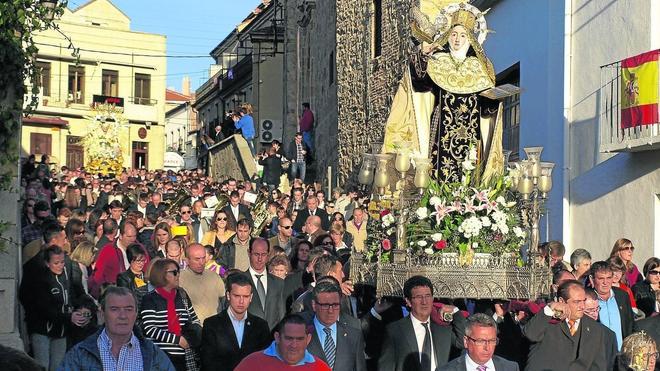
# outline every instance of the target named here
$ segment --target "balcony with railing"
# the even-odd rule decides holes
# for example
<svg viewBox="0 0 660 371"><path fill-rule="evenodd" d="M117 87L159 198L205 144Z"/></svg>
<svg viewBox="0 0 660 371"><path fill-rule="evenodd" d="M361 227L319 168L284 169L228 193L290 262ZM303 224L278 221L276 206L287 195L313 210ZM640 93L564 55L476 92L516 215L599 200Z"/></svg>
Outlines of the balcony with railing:
<svg viewBox="0 0 660 371"><path fill-rule="evenodd" d="M637 56L600 67L600 107L599 124L600 152L632 152L654 150L660 149L660 118L658 100L660 88L658 80L658 60L643 63L653 63L646 68L655 68L655 74L643 75L639 69L640 65L631 67L629 60L641 57ZM655 104L648 103L655 99Z"/></svg>

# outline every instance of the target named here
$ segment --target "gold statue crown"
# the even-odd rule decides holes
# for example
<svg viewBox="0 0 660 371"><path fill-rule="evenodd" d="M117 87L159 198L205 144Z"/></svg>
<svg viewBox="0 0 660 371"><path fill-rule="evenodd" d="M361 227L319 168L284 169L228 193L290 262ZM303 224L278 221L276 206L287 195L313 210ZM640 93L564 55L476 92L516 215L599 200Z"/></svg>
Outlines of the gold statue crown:
<svg viewBox="0 0 660 371"><path fill-rule="evenodd" d="M423 14L425 14L431 21L435 20L438 15L446 6L455 4L466 3L469 1L467 0L419 0L419 8Z"/></svg>
<svg viewBox="0 0 660 371"><path fill-rule="evenodd" d="M455 26L460 25L466 28L466 30L472 31L474 32L477 20L474 14L466 9L461 9L452 14L452 18L451 27Z"/></svg>

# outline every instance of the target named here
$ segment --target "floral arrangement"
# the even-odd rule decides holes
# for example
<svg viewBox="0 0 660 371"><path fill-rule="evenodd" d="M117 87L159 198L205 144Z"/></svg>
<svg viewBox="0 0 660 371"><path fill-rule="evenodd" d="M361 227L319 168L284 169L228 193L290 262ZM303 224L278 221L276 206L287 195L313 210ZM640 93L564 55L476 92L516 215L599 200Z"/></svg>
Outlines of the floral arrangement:
<svg viewBox="0 0 660 371"><path fill-rule="evenodd" d="M396 247L396 220L394 215L389 208L385 208L376 215L371 214L367 226L367 239L365 243L366 248L365 257L370 262L380 261L386 263L390 262L392 248Z"/></svg>
<svg viewBox="0 0 660 371"><path fill-rule="evenodd" d="M443 183L431 182L413 215L407 228L408 243L413 253L420 254L433 255L444 252L458 252L463 264L470 264L475 252L498 254L508 253L519 254L519 250L525 240L526 234L520 226L519 210L515 198L508 190L509 180L506 175L494 179L489 187L482 189L470 184L476 168L477 154L475 149L471 149L469 154L462 164L463 175L460 183Z"/></svg>
<svg viewBox="0 0 660 371"><path fill-rule="evenodd" d="M477 157L476 150L472 149L462 165L463 175L460 182L452 183L440 183L432 181L415 209L411 210L406 228L407 245L410 253L417 256L432 256L449 252L458 253L461 264L470 265L475 253L510 254L519 257L520 248L524 243L526 234L520 226L520 213L514 195L507 190L510 182L508 175L503 175L491 181L489 186L482 187L471 184L477 170ZM396 220L401 215L396 215L389 209L381 209L379 218L371 218L367 228L366 258L370 261L390 262L391 250L396 247Z"/></svg>
<svg viewBox="0 0 660 371"><path fill-rule="evenodd" d="M87 159L86 164L86 170L91 173L101 173L105 175L112 173L117 174L122 172L123 168L123 159L119 137L120 127L125 121L121 111L113 105L104 104L94 107L95 116L86 117L90 122L86 136L80 141L84 148Z"/></svg>

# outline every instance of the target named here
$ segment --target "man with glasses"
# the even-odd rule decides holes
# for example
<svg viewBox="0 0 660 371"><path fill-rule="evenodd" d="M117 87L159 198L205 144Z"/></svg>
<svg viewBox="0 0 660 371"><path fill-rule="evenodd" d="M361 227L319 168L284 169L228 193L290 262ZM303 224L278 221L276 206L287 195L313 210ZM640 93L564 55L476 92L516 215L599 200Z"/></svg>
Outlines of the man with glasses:
<svg viewBox="0 0 660 371"><path fill-rule="evenodd" d="M190 225L193 231L193 235L194 241L200 241L201 237L199 234L199 227L200 223L198 219L193 216L193 212L192 207L188 204L183 203L179 208L179 214L176 219L180 225Z"/></svg>
<svg viewBox="0 0 660 371"><path fill-rule="evenodd" d="M598 301L600 309L599 320L600 322L615 333L617 338L617 349L621 350L622 345L625 338L632 333L634 317L629 297L625 291L613 286L613 273L609 264L604 261L599 261L592 264L589 279L598 296Z"/></svg>
<svg viewBox="0 0 660 371"><path fill-rule="evenodd" d="M431 313L434 309L433 302L433 285L428 278L421 276L413 276L404 283L404 295L406 303L410 308L410 315L387 326L381 354L378 365L378 371L432 371L448 363L450 350L452 345L460 349L464 348L465 326L465 319L456 307L449 305L442 306L442 317L452 316L451 327L440 326L431 320Z"/></svg>
<svg viewBox="0 0 660 371"><path fill-rule="evenodd" d="M282 248L285 252L287 256L290 256L297 241L292 235L293 234L292 223L291 219L286 216L279 219L278 229L278 233L274 236L269 239L269 244L272 246L278 246Z"/></svg>
<svg viewBox="0 0 660 371"><path fill-rule="evenodd" d="M318 283L312 291L312 308L314 312L312 337L307 349L311 354L326 362L331 369L336 370L348 371L352 370L357 371L366 370L366 363L364 353L364 339L361 331L340 320L341 290L338 285L326 280Z"/></svg>
<svg viewBox="0 0 660 371"><path fill-rule="evenodd" d="M251 291L255 293L249 306L250 313L267 321L270 329L273 329L285 315L284 280L273 275L267 272L266 266L268 259L270 248L268 241L262 238L253 238L250 242L248 251L249 255L250 266L245 273L248 277L253 286Z"/></svg>
<svg viewBox="0 0 660 371"><path fill-rule="evenodd" d="M599 319L599 313L600 309L599 305L598 296L596 292L591 289L585 290L586 298L584 306L584 314L589 317L596 321L600 320ZM616 351L616 336L614 332L607 328L604 328L605 332L607 333L606 340L604 347L605 351L609 351L607 355L608 363L613 365L616 359L615 358L617 354Z"/></svg>
<svg viewBox="0 0 660 371"><path fill-rule="evenodd" d="M519 368L517 364L493 354L498 343L497 330L497 324L493 318L483 313L476 313L467 319L467 324L465 330L464 345L467 352L439 369L441 371L518 371Z"/></svg>
<svg viewBox="0 0 660 371"><path fill-rule="evenodd" d="M531 318L523 330L524 335L532 343L526 369L531 370L565 371L570 370L610 370L614 369L608 358L611 352L616 352L613 343L610 351L603 348L607 344L608 334L605 327L588 316L584 316L586 296L584 287L578 280L568 280L559 286L557 292L558 297L557 301L549 303L544 309Z"/></svg>

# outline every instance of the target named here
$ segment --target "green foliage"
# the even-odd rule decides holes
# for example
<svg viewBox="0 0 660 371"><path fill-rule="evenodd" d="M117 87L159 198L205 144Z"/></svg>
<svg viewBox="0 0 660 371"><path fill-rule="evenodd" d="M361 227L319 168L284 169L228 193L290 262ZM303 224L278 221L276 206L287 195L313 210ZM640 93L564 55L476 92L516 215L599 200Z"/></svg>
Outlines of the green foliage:
<svg viewBox="0 0 660 371"><path fill-rule="evenodd" d="M39 72L35 65L38 49L33 40L34 33L57 27L53 21L63 14L66 5L66 1L59 2L52 10L34 0L8 0L0 2L0 59L0 65L3 71L0 76L0 192L10 192L11 182L16 177L19 158L18 142L16 138L20 135L20 119L22 114L28 115L37 106L39 89L37 84ZM0 220L0 251L5 251L7 243L16 243L5 235L11 224ZM24 97L27 92L26 81L31 85L29 102L24 110Z"/></svg>

